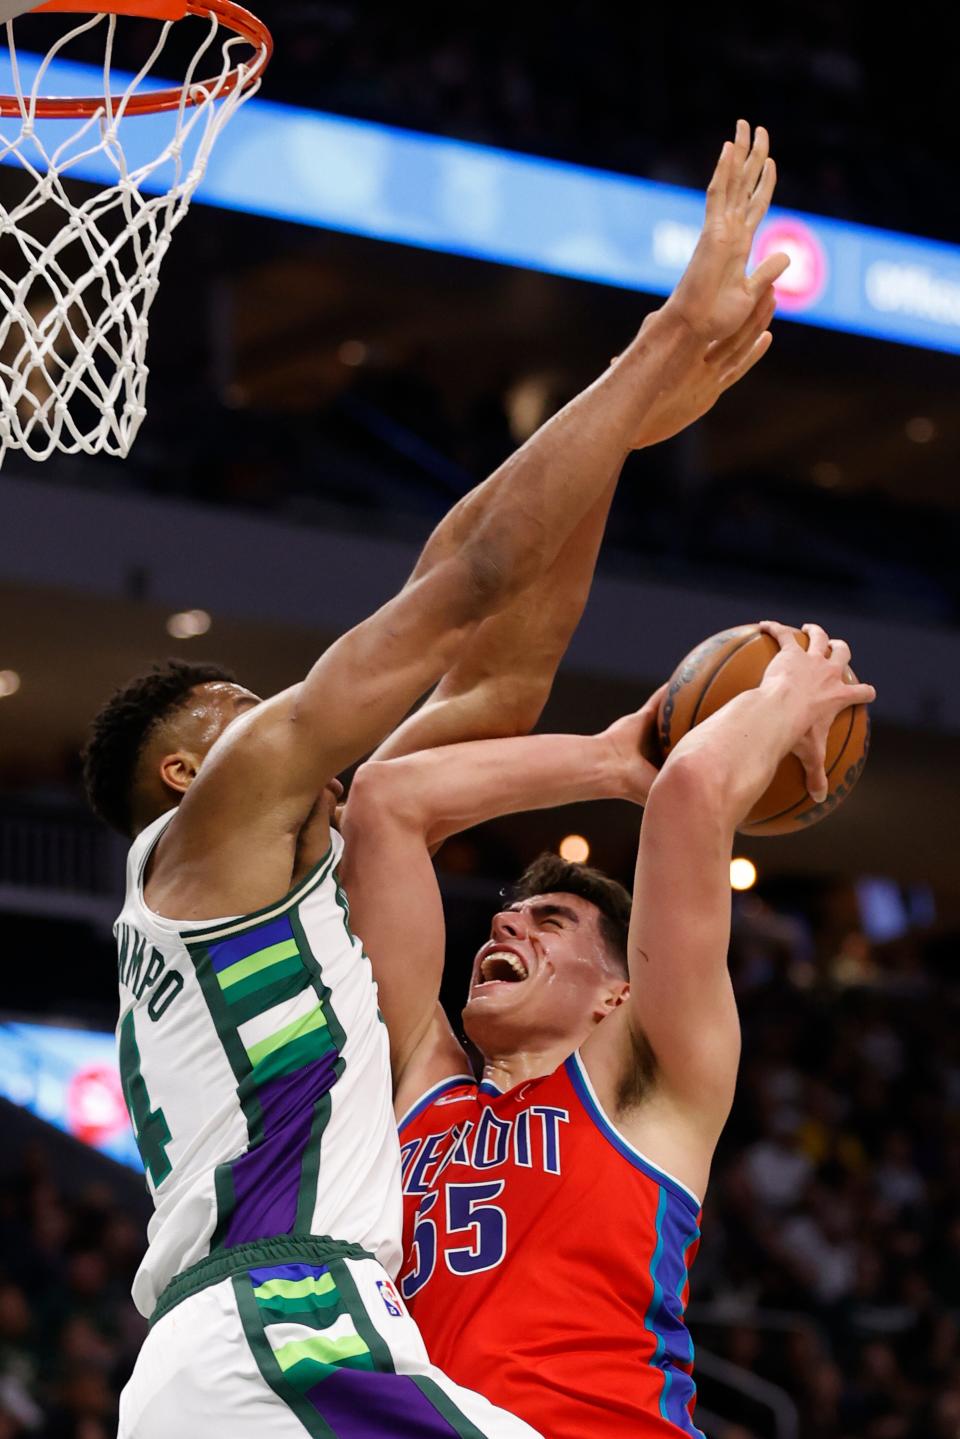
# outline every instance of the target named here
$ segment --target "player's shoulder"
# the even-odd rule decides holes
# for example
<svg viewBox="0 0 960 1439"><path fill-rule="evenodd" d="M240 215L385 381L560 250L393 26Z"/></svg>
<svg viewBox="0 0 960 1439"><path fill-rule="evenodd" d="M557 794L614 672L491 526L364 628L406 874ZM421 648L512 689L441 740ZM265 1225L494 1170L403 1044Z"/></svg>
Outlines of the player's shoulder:
<svg viewBox="0 0 960 1439"><path fill-rule="evenodd" d="M398 1128L401 1134L415 1126L417 1122L436 1111L451 1115L451 1119L455 1118L457 1110L476 1105L479 1093L479 1085L470 1073L450 1076L434 1084L412 1103L398 1121Z"/></svg>

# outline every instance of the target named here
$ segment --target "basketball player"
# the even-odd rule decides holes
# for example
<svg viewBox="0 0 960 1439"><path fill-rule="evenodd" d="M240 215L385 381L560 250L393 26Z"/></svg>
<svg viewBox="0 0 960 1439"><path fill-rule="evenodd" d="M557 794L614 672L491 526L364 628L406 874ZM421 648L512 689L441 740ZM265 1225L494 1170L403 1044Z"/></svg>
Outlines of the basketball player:
<svg viewBox="0 0 960 1439"><path fill-rule="evenodd" d="M484 654L484 628L553 571L582 523L599 543L599 513L626 452L705 395L703 367L735 378L765 350L770 286L787 261L773 256L749 279L744 270L756 216L765 210L775 178L761 132L752 148L744 125L723 152L710 194L704 236L676 292L609 372L565 410L439 525L402 593L329 649L302 683L263 703L216 669L171 664L118 693L95 721L85 764L93 807L132 839L125 904L117 926L121 1011L118 1033L123 1084L156 1208L133 1298L154 1325L121 1403L121 1435L163 1439L177 1426L198 1439L205 1435L526 1435L530 1429L430 1369L421 1341L391 1282L401 1259L400 1155L391 1113L388 1045L368 961L353 934L336 874L342 845L329 820L341 790L332 776L383 740L418 697L474 640Z"/></svg>
<svg viewBox="0 0 960 1439"><path fill-rule="evenodd" d="M784 626L768 624L781 647L758 688L737 698L685 736L658 774L641 755L661 697L597 737L541 736L456 745L360 769L343 820L348 859L343 878L375 963L384 1014L391 1029L407 1210L406 1257L400 1285L436 1364L555 1439L607 1439L700 1432L694 1426L693 1348L683 1317L712 1155L732 1102L740 1048L739 1022L726 964L730 922L729 860L734 833L790 751L801 757L812 796L825 798L824 753L829 726L843 708L875 698L870 685L843 683L850 649L810 624L808 653ZM463 1024L485 1062L479 1085L437 1001L444 949L443 913L429 850L450 834L499 814L607 796L645 803L633 896L597 872L546 855L527 872L475 958Z"/></svg>

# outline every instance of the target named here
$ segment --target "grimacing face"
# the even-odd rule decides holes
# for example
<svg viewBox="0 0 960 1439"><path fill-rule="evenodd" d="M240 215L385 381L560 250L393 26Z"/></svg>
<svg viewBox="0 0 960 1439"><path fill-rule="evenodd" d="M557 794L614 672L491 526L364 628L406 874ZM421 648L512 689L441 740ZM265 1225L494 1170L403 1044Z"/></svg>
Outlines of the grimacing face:
<svg viewBox="0 0 960 1439"><path fill-rule="evenodd" d="M493 917L491 936L475 957L463 1020L466 1034L486 1055L501 1044L515 1049L527 1043L568 1041L571 1053L598 1022L617 1005L629 988L611 963L600 928L600 912L595 905L579 896L565 893L549 893L514 903Z"/></svg>

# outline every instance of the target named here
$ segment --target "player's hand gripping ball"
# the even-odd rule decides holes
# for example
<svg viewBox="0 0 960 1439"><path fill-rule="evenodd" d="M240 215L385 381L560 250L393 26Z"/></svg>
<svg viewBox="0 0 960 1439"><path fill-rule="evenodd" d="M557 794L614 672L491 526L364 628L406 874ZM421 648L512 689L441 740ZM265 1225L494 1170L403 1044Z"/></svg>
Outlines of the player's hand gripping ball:
<svg viewBox="0 0 960 1439"><path fill-rule="evenodd" d="M722 632L702 642L680 663L670 680L659 709L658 730L664 759L691 727L709 717L735 696L760 684L765 668L780 650L776 640L753 623ZM870 728L867 707L859 704L842 711L832 723L826 750L826 770L830 792L818 805L807 792L802 762L792 753L782 760L770 785L739 828L740 833L755 835L780 835L805 830L834 811L850 793L860 776L868 753ZM804 632L796 630L797 641L806 649L810 640ZM850 669L845 677L850 684L857 680Z"/></svg>

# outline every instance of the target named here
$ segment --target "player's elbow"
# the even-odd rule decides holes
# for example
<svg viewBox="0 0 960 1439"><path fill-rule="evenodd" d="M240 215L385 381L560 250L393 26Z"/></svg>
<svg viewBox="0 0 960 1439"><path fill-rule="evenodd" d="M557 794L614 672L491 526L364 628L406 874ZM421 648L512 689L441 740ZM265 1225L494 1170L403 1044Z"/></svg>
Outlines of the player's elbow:
<svg viewBox="0 0 960 1439"><path fill-rule="evenodd" d="M478 739L495 739L526 735L534 730L550 696L553 674L541 674L534 672L521 674L507 673L487 679L472 694L473 712L476 716L472 737Z"/></svg>
<svg viewBox="0 0 960 1439"><path fill-rule="evenodd" d="M530 734L536 726L550 696L551 684L550 679L539 680L530 676L504 685L500 710L502 734L506 737Z"/></svg>
<svg viewBox="0 0 960 1439"><path fill-rule="evenodd" d="M721 769L711 762L711 757L706 751L686 754L679 751L668 759L651 789L647 810L653 809L672 825L694 828L701 833L707 828L722 830L732 827L728 789Z"/></svg>
<svg viewBox="0 0 960 1439"><path fill-rule="evenodd" d="M369 760L358 769L352 782L341 825L345 839L349 842L350 833L362 827L365 832L399 824L416 825L420 818L416 783L411 783L409 767L399 760Z"/></svg>

